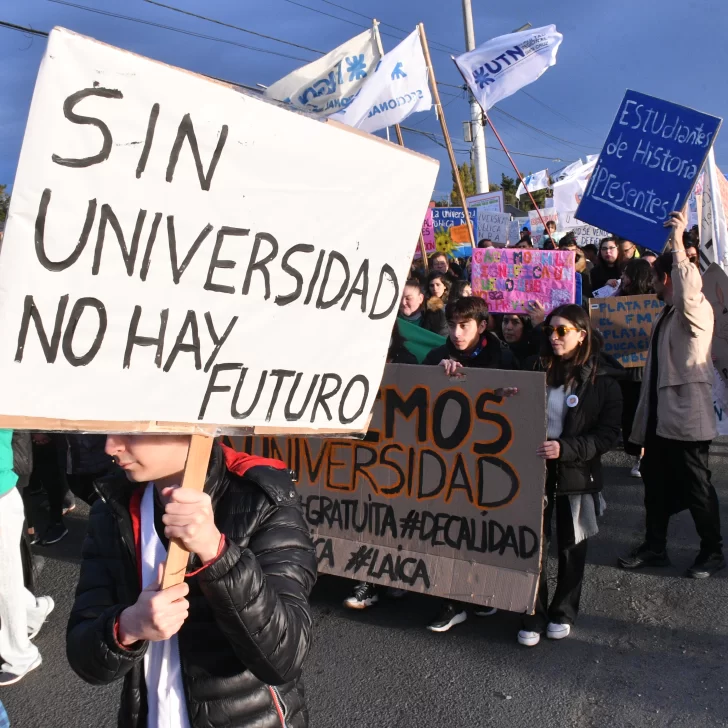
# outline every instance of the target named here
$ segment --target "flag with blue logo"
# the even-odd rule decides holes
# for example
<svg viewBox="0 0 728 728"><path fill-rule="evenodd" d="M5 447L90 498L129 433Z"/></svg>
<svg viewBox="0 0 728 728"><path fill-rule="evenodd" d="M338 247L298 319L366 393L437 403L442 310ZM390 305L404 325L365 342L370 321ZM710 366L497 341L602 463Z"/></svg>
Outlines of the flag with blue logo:
<svg viewBox="0 0 728 728"><path fill-rule="evenodd" d="M500 36L454 59L475 97L486 111L498 102L538 79L549 67L555 65L557 51L563 39L563 35L556 31L555 24L542 27Z"/></svg>
<svg viewBox="0 0 728 728"><path fill-rule="evenodd" d="M525 188L523 183L519 184L516 195L519 196L526 193L526 191L533 192L544 189L547 189L550 185L548 170L546 169L532 174L530 174L525 177L524 176Z"/></svg>
<svg viewBox="0 0 728 728"><path fill-rule="evenodd" d="M266 97L288 103L296 108L323 117L333 114L348 106L364 83L373 73L381 58L377 45L375 32L372 28L351 39L321 58L294 71L270 86L263 92Z"/></svg>
<svg viewBox="0 0 728 728"><path fill-rule="evenodd" d="M336 114L333 118L348 125L369 132L374 132L399 123L415 112L430 110L432 101L428 80L428 72L418 30L414 32L383 57L375 72L363 85L357 96L346 109Z"/></svg>

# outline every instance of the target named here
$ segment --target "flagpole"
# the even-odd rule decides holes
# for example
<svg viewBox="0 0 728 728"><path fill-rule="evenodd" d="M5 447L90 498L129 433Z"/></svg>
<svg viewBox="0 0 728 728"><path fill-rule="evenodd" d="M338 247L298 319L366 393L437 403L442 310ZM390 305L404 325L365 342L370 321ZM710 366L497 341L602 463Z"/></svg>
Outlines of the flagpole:
<svg viewBox="0 0 728 728"><path fill-rule="evenodd" d="M489 124L521 183L522 183L533 205L544 228L544 233L546 233L546 224L542 216L538 205L527 187L523 177L516 165L512 157L495 127L490 117L486 112L479 99L476 98L483 114L483 124ZM467 86L468 82L459 66L455 61L454 57L451 58Z"/></svg>
<svg viewBox="0 0 728 728"><path fill-rule="evenodd" d="M429 273L429 262L427 256L426 248L422 232L420 230L419 241L419 245L420 251L423 261L425 273ZM381 57L385 56L378 27L380 22L373 18L373 28L374 30L376 43ZM403 147L405 146L400 124L395 124L394 126L399 145ZM386 128L387 138L389 142L389 128Z"/></svg>
<svg viewBox="0 0 728 728"><path fill-rule="evenodd" d="M424 28L424 24L420 23L417 27L422 45L426 63L428 68L431 90L435 103L436 109L440 122L454 176L464 213L465 219L473 249L477 246L468 210L462 182L448 131L435 76L432 62Z"/></svg>

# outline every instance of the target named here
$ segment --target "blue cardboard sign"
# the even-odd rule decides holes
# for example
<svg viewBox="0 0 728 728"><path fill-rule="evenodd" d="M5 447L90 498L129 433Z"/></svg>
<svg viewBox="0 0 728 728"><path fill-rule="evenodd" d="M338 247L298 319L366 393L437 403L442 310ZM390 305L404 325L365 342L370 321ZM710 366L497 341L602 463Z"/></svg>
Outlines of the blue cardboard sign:
<svg viewBox="0 0 728 728"><path fill-rule="evenodd" d="M447 253L450 257L468 257L472 255L472 247L468 244L454 242L450 237L448 231L450 227L465 225L465 215L462 207L432 207L432 216L436 250ZM477 225L477 208L468 208L468 212L471 222L476 244L478 240Z"/></svg>
<svg viewBox="0 0 728 728"><path fill-rule="evenodd" d="M660 253L669 239L670 230L662 226L670 212L683 209L722 123L720 118L634 91L627 90L576 213L578 219L617 235Z"/></svg>

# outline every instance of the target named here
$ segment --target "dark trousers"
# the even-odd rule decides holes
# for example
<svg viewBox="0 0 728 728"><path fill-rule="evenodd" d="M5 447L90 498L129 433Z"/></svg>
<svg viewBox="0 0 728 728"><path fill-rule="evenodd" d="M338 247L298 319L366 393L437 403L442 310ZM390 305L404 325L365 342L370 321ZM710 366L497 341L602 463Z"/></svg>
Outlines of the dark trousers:
<svg viewBox="0 0 728 728"><path fill-rule="evenodd" d="M634 457L638 457L641 453L641 446L631 443L629 439L631 435L635 413L637 409L642 382L623 381L619 384L623 395L622 424L623 443L625 452Z"/></svg>
<svg viewBox="0 0 728 728"><path fill-rule="evenodd" d="M652 551L661 552L666 549L668 524L671 516L687 508L691 513L696 529L701 540L701 552L705 554L720 553L722 549L719 506L716 492L711 482L711 473L708 464L710 442L689 442L670 440L656 436L647 438L641 471L645 487L646 530L646 542Z"/></svg>
<svg viewBox="0 0 728 728"><path fill-rule="evenodd" d="M33 470L30 480L30 485L33 490L38 485L47 493L49 508L49 520L51 524L57 524L62 522L62 513L64 502L69 494L68 484L65 474L65 469L62 464L62 452L53 438L50 443L42 445L33 445Z"/></svg>
<svg viewBox="0 0 728 728"><path fill-rule="evenodd" d="M574 625L578 613L587 552L587 539L575 545L575 538L572 514L568 496L555 496L553 487L547 483L547 496L548 500L544 515L543 552L538 592L534 615L526 615L523 620L523 629L543 633L549 622ZM552 517L555 510L556 516L556 532L558 551L558 572L556 590L550 604L549 599L547 577L548 552L552 534Z"/></svg>

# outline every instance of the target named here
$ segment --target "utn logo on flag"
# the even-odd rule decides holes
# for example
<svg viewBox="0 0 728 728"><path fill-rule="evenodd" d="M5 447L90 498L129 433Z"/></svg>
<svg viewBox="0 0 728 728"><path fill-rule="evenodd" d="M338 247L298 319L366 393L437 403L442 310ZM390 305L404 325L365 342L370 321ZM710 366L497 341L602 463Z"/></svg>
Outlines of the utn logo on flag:
<svg viewBox="0 0 728 728"><path fill-rule="evenodd" d="M516 195L519 196L526 193L526 191L533 192L549 188L550 185L549 180L548 170L546 169L536 173L530 174L524 178L525 186L520 182Z"/></svg>
<svg viewBox="0 0 728 728"><path fill-rule="evenodd" d="M538 79L548 68L556 63L556 54L564 36L556 31L555 24L497 37L477 48L454 59L473 94L486 111L498 102Z"/></svg>
<svg viewBox="0 0 728 728"><path fill-rule="evenodd" d="M347 107L368 77L372 74L381 58L377 45L374 29L364 32L346 42L318 60L294 71L267 88L264 92L265 97L289 103L296 108L321 116L327 116Z"/></svg>
<svg viewBox="0 0 728 728"><path fill-rule="evenodd" d="M394 49L385 55L373 75L364 83L355 99L350 103L346 109L336 114L333 118L346 124L371 133L399 123L415 112L428 110L433 106L428 80L428 71L418 31L415 31Z"/></svg>

